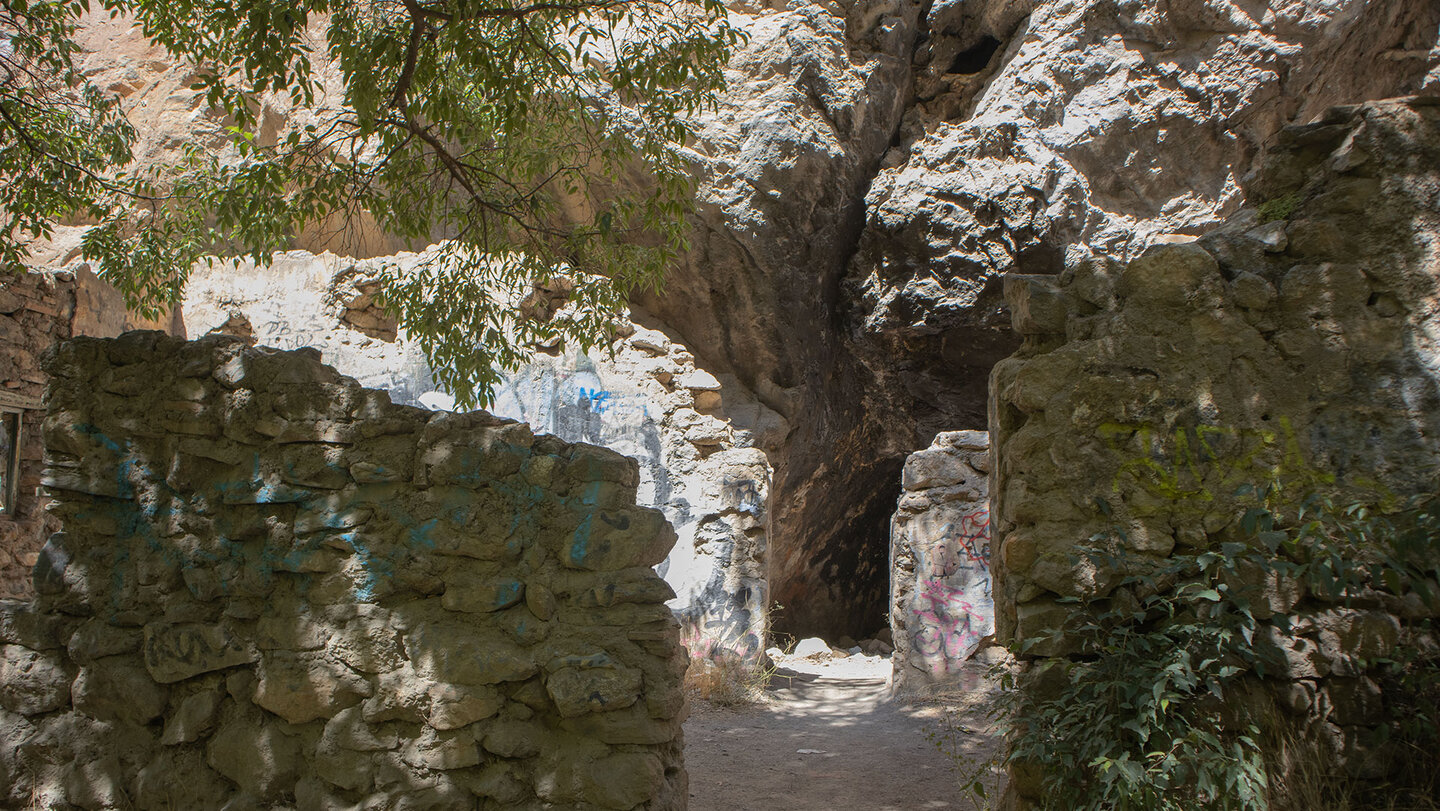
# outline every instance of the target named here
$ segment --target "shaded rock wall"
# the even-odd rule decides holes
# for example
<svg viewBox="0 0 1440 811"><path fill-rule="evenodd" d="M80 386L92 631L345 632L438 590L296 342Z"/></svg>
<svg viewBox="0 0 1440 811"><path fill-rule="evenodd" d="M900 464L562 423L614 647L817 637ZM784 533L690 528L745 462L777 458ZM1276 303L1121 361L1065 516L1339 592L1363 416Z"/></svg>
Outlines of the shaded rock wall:
<svg viewBox="0 0 1440 811"><path fill-rule="evenodd" d="M792 428L776 449L766 568L783 631L864 637L883 621L887 604L886 541L903 459L942 431L984 426L987 371L1020 344L1008 327L1000 279L1007 272L1052 274L1088 255L1135 258L1149 245L1204 231L1235 212L1246 198L1265 146L1287 121L1312 119L1328 105L1434 89L1440 78L1440 6L1414 0L1376 0L1362 4L1277 0L1258 4L1217 0L1011 0L736 3L729 4L733 21L752 36L729 65L730 88L715 111L702 116L689 153L701 182L692 251L671 271L665 292L644 302L718 378L736 381ZM155 160L213 136L223 124L188 86L188 67L171 65L123 22L96 18L85 27L86 72L125 97L144 139L136 153ZM297 236L296 247L373 257L404 249L359 218ZM276 98L259 111L267 134L301 123L286 99ZM46 255L58 262L73 255L73 228Z"/></svg>
<svg viewBox="0 0 1440 811"><path fill-rule="evenodd" d="M43 453L41 397L46 379L40 367L40 356L56 341L70 337L75 301L75 287L73 274L34 272L0 278L0 446L8 445L12 422L18 419L18 466L14 471L0 468L0 495L6 509L0 515L0 597L18 597L29 593L29 573L46 538L59 528L59 522L43 510L45 501L39 492ZM1 466L8 455L0 454Z"/></svg>
<svg viewBox="0 0 1440 811"><path fill-rule="evenodd" d="M1440 291L1440 99L1414 99L1338 108L1314 124L1286 128L1259 183L1277 220L1262 223L1248 210L1196 244L1155 247L1126 266L1098 260L1056 277L1019 276L1006 279L1015 327L1026 339L1022 350L996 367L992 380L992 435L996 450L992 492L997 620L1001 637L1021 644L1065 623L1074 609L1056 602L1061 596L1135 599L1116 587L1125 574L1076 557L1077 546L1118 526L1130 553L1152 561L1242 538L1240 518L1255 500L1239 488L1278 482L1291 509L1312 492L1389 508L1417 492L1433 494L1440 460ZM1284 579L1263 584L1256 615L1274 622L1256 642L1282 663L1264 682L1279 705L1317 729L1335 755L1369 776L1384 774L1385 754L1362 751L1363 733L1380 721L1369 662L1393 655L1403 624L1428 613L1415 593L1390 593L1384 585L1337 602ZM1032 649L1038 655L1064 654L1064 642Z"/></svg>
<svg viewBox="0 0 1440 811"><path fill-rule="evenodd" d="M1149 245L1210 229L1242 206L1267 142L1290 120L1308 121L1329 105L1419 91L1440 81L1440 6L1404 0L1351 4L1122 0L857 3L734 9L753 39L732 61L734 83L714 116L704 119L695 152L702 179L699 225L690 257L670 274L665 296L647 301L713 372L730 371L795 427L775 461L770 571L782 631L863 637L883 615L886 603L885 540L902 461L942 431L984 427L987 371L1020 344L1010 331L999 278L1007 272L1052 274L1090 254L1132 259Z"/></svg>
<svg viewBox="0 0 1440 811"><path fill-rule="evenodd" d="M44 352L57 342L75 335L113 336L132 328L160 328L184 333L173 313L154 319L141 318L127 311L120 293L94 275L84 263L62 271L28 271L11 275L0 274L0 416L6 439L13 428L9 420L18 420L19 462L16 471L0 470L0 489L4 490L5 509L0 514L0 598L31 595L30 570L45 539L60 526L43 508L47 501L39 491L43 452L41 396L47 379L40 362Z"/></svg>
<svg viewBox="0 0 1440 811"><path fill-rule="evenodd" d="M610 346L589 353L538 349L525 367L506 374L490 409L498 415L527 422L533 429L569 441L601 444L640 462L639 503L661 509L678 532L679 543L658 569L677 593L672 605L683 622L685 643L695 655L709 655L717 649L749 656L761 652L767 628L766 539L771 471L763 448L774 448L788 430L783 420L729 378L722 380L697 366L693 354L662 331L626 321ZM397 402L446 409L454 400L436 389L419 348L389 325L365 292L379 265L412 262L414 254L359 261L292 251L264 269L245 263L195 269L186 295L185 319L192 334L220 331L279 348L316 347L331 362L363 384L385 390Z"/></svg>
<svg viewBox="0 0 1440 811"><path fill-rule="evenodd" d="M685 807L680 680L688 663L667 601L673 593L652 570L676 539L660 512L635 506L638 466L613 451L561 441L485 413L438 414L398 404L321 364L315 351L254 350L236 338L212 337L189 343L152 332L66 342L48 365L45 484L66 530L50 538L35 569L35 604L6 603L1 611L0 772L13 808L152 808L291 807L668 809Z"/></svg>
<svg viewBox="0 0 1440 811"><path fill-rule="evenodd" d="M891 627L894 643L892 688L898 693L916 693L960 682L962 665L994 630L988 496L989 436L980 430L940 433L931 447L908 457L903 474L903 492L892 524L891 573Z"/></svg>

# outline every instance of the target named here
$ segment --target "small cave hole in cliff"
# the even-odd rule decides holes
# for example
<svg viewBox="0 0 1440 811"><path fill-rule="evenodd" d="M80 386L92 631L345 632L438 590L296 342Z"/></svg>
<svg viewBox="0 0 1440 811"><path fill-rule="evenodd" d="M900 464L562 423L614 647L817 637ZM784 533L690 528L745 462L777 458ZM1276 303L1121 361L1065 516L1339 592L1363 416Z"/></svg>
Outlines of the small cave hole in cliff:
<svg viewBox="0 0 1440 811"><path fill-rule="evenodd" d="M970 75L980 73L986 69L995 53L1000 49L1002 43L997 39L986 35L981 38L979 42L956 55L948 72L953 74Z"/></svg>

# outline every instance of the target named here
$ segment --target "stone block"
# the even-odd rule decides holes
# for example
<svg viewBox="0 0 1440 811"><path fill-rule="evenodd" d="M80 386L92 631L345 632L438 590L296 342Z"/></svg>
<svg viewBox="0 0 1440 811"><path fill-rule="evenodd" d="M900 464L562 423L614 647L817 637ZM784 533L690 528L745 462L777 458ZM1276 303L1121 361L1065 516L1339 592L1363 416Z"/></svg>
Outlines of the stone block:
<svg viewBox="0 0 1440 811"><path fill-rule="evenodd" d="M638 508L622 511L597 510L584 516L566 544L560 549L560 562L567 567L597 571L612 571L639 566L655 566L662 562L676 541L674 530L660 511Z"/></svg>
<svg viewBox="0 0 1440 811"><path fill-rule="evenodd" d="M64 647L65 643L67 624L63 616L37 610L33 603L11 600L0 601L0 643L16 644L33 650L52 650Z"/></svg>
<svg viewBox="0 0 1440 811"><path fill-rule="evenodd" d="M207 735L214 727L219 709L225 693L218 681L215 685L203 687L186 696L178 702L173 712L166 720L160 742L166 745L173 745L193 742Z"/></svg>
<svg viewBox="0 0 1440 811"><path fill-rule="evenodd" d="M250 647L225 626L195 623L168 624L164 623L150 623L145 626L143 646L146 667L154 680L161 683L177 682L200 674L250 663L255 657Z"/></svg>
<svg viewBox="0 0 1440 811"><path fill-rule="evenodd" d="M1004 295L1010 306L1012 328L1021 335L1064 334L1067 315L1067 304L1054 276L1015 274L1011 273L1004 276Z"/></svg>
<svg viewBox="0 0 1440 811"><path fill-rule="evenodd" d="M69 639L67 646L67 653L72 660L83 666L100 658L132 653L140 650L143 638L143 633L139 629L118 627L96 619L91 619L77 627Z"/></svg>
<svg viewBox="0 0 1440 811"><path fill-rule="evenodd" d="M300 774L304 764L299 740L284 733L276 723L265 720L261 713L239 713L223 721L206 746L207 762L209 766L236 784L241 791L262 798L276 798L292 789Z"/></svg>
<svg viewBox="0 0 1440 811"><path fill-rule="evenodd" d="M487 686L440 684L432 684L428 691L430 696L429 725L438 730L455 730L494 716L505 703L498 690Z"/></svg>
<svg viewBox="0 0 1440 811"><path fill-rule="evenodd" d="M664 782L664 766L655 754L637 752L620 752L584 765L580 769L580 795L585 801L607 809L633 809L659 794Z"/></svg>
<svg viewBox="0 0 1440 811"><path fill-rule="evenodd" d="M138 657L120 656L109 656L92 660L80 669L71 687L72 702L77 710L95 719L108 721L117 720L136 725L144 725L163 714L167 704L168 690L154 681L147 672Z"/></svg>
<svg viewBox="0 0 1440 811"><path fill-rule="evenodd" d="M442 599L442 606L451 611L474 613L488 613L503 610L524 600L525 583L513 577L493 577L479 576L463 570L455 570L445 576L446 589Z"/></svg>
<svg viewBox="0 0 1440 811"><path fill-rule="evenodd" d="M419 674L435 681L465 685L482 685L525 680L539 671L529 653L498 632L459 622L425 622L416 627L404 638L408 657Z"/></svg>
<svg viewBox="0 0 1440 811"><path fill-rule="evenodd" d="M638 700L642 684L642 675L639 671L617 666L608 668L588 668L566 667L549 674L545 683L547 691L563 717L573 717L593 712L604 712L630 706Z"/></svg>
<svg viewBox="0 0 1440 811"><path fill-rule="evenodd" d="M372 751L383 751L395 749L400 743L399 735L393 724L373 725L366 722L361 707L352 707L340 711L326 723L320 742L321 748L340 749L363 752Z"/></svg>
<svg viewBox="0 0 1440 811"><path fill-rule="evenodd" d="M355 705L374 692L368 681L322 654L267 651L262 654L257 671L257 682L253 700L257 705L295 724L321 718L330 718L342 709Z"/></svg>
<svg viewBox="0 0 1440 811"><path fill-rule="evenodd" d="M401 753L402 760L418 768L437 770L453 770L478 765L481 761L478 745L472 732L468 730L454 730L444 731L426 728L416 737L407 742Z"/></svg>
<svg viewBox="0 0 1440 811"><path fill-rule="evenodd" d="M61 653L54 651L33 651L18 645L0 645L0 707L24 715L34 715L54 711L69 704L73 672Z"/></svg>

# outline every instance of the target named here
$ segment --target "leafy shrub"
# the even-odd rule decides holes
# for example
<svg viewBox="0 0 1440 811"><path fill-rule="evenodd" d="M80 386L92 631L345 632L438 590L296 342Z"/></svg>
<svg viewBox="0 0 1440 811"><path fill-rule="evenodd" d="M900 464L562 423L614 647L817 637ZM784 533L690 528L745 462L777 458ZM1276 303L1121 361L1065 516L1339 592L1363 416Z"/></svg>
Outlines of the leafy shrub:
<svg viewBox="0 0 1440 811"><path fill-rule="evenodd" d="M1269 624L1288 631L1288 617L1261 610L1261 583L1274 578L1296 579L1325 600L1346 601L1381 590L1397 595L1416 594L1434 614L1440 603L1440 517L1428 502L1390 516L1376 513L1361 504L1338 510L1329 501L1307 500L1283 529L1276 514L1257 506L1240 518L1238 540L1157 561L1123 553L1123 537L1096 536L1083 552L1096 566L1129 574L1105 599L1075 600L1074 623L1022 646L1021 654L1035 644L1063 644L1072 656L1041 661L1018 683L1011 683L1002 702L1011 741L1006 761L1015 776L1037 775L1044 808L1166 811L1197 808L1259 811L1270 807L1271 796L1286 770L1267 760L1267 741L1278 727L1258 682L1275 664L1254 641ZM1440 671L1435 653L1403 647L1393 662L1369 663L1386 674L1389 724L1382 724L1414 761L1409 780L1417 785L1410 808L1422 808L1420 794L1433 794L1440 765ZM1275 494L1260 493L1262 504Z"/></svg>

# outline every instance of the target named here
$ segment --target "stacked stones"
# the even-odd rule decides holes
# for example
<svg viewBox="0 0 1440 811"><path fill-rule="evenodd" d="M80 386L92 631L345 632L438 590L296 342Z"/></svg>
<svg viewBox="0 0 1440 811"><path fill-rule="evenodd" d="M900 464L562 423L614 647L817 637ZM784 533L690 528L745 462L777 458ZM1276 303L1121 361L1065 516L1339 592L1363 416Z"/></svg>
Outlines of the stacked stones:
<svg viewBox="0 0 1440 811"><path fill-rule="evenodd" d="M697 364L694 354L663 331L620 318L612 322L613 341L589 351L550 344L536 348L526 364L503 373L490 410L569 441L603 445L640 461L639 503L663 510L680 540L659 571L679 595L672 605L682 621L682 639L695 657L735 653L751 659L762 653L767 632L766 538L771 470L766 454L782 444L790 426L728 375L712 375ZM191 336L217 332L245 336L263 345L292 349L313 344L343 373L388 392L396 402L442 405L451 399L438 392L418 342L400 333L374 303L378 275L423 261L422 253L353 260L292 250L263 267L241 259L197 268L189 279L183 317ZM529 305L547 311L565 305L565 288L537 289Z"/></svg>
<svg viewBox="0 0 1440 811"><path fill-rule="evenodd" d="M994 630L994 606L991 593L988 487L989 437L985 431L959 431L939 433L929 448L909 455L903 470L903 489L891 530L891 627L895 648L893 656L893 689L898 693L920 693L960 682L965 663Z"/></svg>
<svg viewBox="0 0 1440 811"><path fill-rule="evenodd" d="M1121 582L1127 573L1102 567L1075 551L1091 537L1120 530L1129 555L1153 561L1246 539L1240 516L1257 504L1256 489L1276 483L1286 512L1313 493L1384 508L1434 490L1440 430L1440 292L1440 208L1440 100L1412 99L1338 109L1318 123L1286 130L1262 184L1271 222L1251 211L1196 244L1159 246L1124 267L1098 262L1055 277L1007 276L1006 292L1025 347L993 370L991 416L996 465L993 493L997 625L1002 640L1037 640L1077 619L1059 597L1137 599ZM1397 762L1362 744L1382 721L1383 698L1373 663L1404 645L1433 652L1436 643L1421 621L1432 612L1416 589L1388 582L1337 598L1312 592L1294 578L1261 572L1248 584L1256 617L1270 622L1254 642L1275 660L1260 692L1319 741L1326 771L1342 764L1366 776L1381 776ZM1030 655L1065 656L1070 640L1063 636L1027 649ZM1035 786L1019 779L1011 786L1022 794Z"/></svg>
<svg viewBox="0 0 1440 811"><path fill-rule="evenodd" d="M38 808L673 809L686 803L681 737L685 657L667 601L673 593L653 571L675 539L659 512L634 506L637 464L609 450L566 443L483 413L439 414L399 405L322 365L315 351L276 352L219 335L188 343L156 333L131 333L112 341L77 339L62 344L49 362L46 484L65 531L50 538L35 569L35 604L7 604L1 614L0 771L11 805Z"/></svg>
<svg viewBox="0 0 1440 811"><path fill-rule="evenodd" d="M75 283L71 273L31 272L0 277L0 391L38 404L45 382L39 361L41 354L56 341L71 336L71 318L75 308ZM29 572L46 537L59 525L42 510L43 502L37 497L43 457L41 432L42 410L26 408L21 417L19 474L15 489L17 498L13 511L0 515L0 597L17 597L28 593Z"/></svg>

